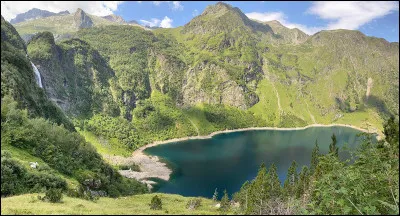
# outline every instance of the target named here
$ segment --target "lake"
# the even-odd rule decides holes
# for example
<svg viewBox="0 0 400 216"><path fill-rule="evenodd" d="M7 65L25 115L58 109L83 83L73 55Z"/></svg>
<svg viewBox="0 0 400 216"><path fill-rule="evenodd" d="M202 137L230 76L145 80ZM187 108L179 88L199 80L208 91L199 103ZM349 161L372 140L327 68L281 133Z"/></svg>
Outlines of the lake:
<svg viewBox="0 0 400 216"><path fill-rule="evenodd" d="M281 183L283 184L287 171L293 160L297 162L299 172L304 164L309 166L311 158L311 153L317 139L319 144L320 153L328 153L331 140L331 135L335 133L337 140L337 146L340 146L339 153L340 158L348 158L349 154L341 149L345 144L350 148L354 148L362 139L356 135L362 132L352 128L335 126L333 127L313 127L302 130L292 130L288 131L278 130L259 130L228 133L216 135L209 139L190 140L170 143L151 147L143 151L147 154L158 156L162 161L166 162L173 172L169 181L156 180L159 184L154 189L158 192L179 194L185 196L201 196L211 198L216 187L218 189L220 196L225 188L231 196L231 194L238 191L243 183L247 180L252 180L256 175L261 163L264 162L268 168L273 163L275 163Z"/></svg>

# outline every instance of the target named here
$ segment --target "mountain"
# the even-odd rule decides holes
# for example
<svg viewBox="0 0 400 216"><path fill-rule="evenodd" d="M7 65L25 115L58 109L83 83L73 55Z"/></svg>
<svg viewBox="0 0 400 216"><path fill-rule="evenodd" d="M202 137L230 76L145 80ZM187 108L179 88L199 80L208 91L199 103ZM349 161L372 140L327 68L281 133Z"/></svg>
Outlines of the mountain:
<svg viewBox="0 0 400 216"><path fill-rule="evenodd" d="M318 206L325 209L307 212L361 212L341 200L344 193L354 188L354 178L364 179L379 172L374 182L383 188L367 188L372 198L375 191L384 191L384 199L373 199L360 210L365 212L394 213L399 210L393 205L391 187L398 185L395 178L386 185L379 184L387 181L387 176L398 176L398 128L392 127L399 119L399 43L391 43L381 38L369 37L359 31L339 29L321 31L310 36L298 29L287 28L277 21L261 22L249 19L238 9L223 2L208 7L183 27L147 29L136 24L124 23L116 16L99 17L88 14L79 8L74 14L58 15L19 22L13 26L1 17L1 146L2 150L1 195L7 196L58 189L69 195L63 205L76 202L73 197L94 200L96 196L116 197L148 192L145 185L133 179L123 178L118 169L135 168L137 164L119 164L133 151L151 142L183 137L207 135L215 131L255 127L301 127L313 124L330 124L334 123L352 125L386 136L387 140L374 144L367 142L356 156L361 160L349 166L331 154L318 157L324 166L317 166L310 180L307 169L303 169L298 179L312 184L303 195L314 199L308 206ZM332 178L341 178L346 183L333 198L326 201L326 195L332 192ZM246 194L249 184L251 193L258 192L258 176L255 181L245 183L236 198ZM163 203L188 202L162 193ZM352 196L357 206L365 202L365 196ZM151 197L145 195L140 207L147 205ZM29 162L39 162L39 168L32 168ZM341 170L339 177L329 170ZM386 125L382 123L391 116L395 116ZM84 202L84 207L94 206L92 202ZM378 203L382 209L368 207ZM333 202L339 210L329 209ZM104 201L117 199L103 199L97 203L104 205ZM364 181L362 186L369 187L369 181ZM315 193L313 187L325 193ZM297 189L304 190L303 183Z"/></svg>
<svg viewBox="0 0 400 216"><path fill-rule="evenodd" d="M48 11L35 8L32 9L22 14L18 14L15 18L10 20L11 25L12 24L15 24L26 21L42 18L53 16L57 16L68 15L69 13L67 10L56 13L55 13Z"/></svg>
<svg viewBox="0 0 400 216"><path fill-rule="evenodd" d="M89 14L79 8L72 14L68 14L64 15L56 14L49 17L39 18L31 20L20 22L14 25L25 42L27 42L36 34L43 31L49 31L53 34L56 41L66 39L72 38L75 32L82 28L87 28L103 26L110 25L127 25L138 26L147 29L147 28L141 26L135 21L130 21L130 23L126 23L120 16L110 15L102 17Z"/></svg>
<svg viewBox="0 0 400 216"><path fill-rule="evenodd" d="M109 20L113 22L122 23L126 23L126 22L122 17L117 15L111 14L112 15L103 16L102 18ZM137 24L137 22L133 20L133 22L131 21L127 23L130 23Z"/></svg>
<svg viewBox="0 0 400 216"><path fill-rule="evenodd" d="M398 43L390 43L382 39L366 36L359 31L347 30L330 30L308 35L298 29L287 28L277 21L261 22L251 20L238 9L224 3L209 6L198 16L182 27L165 29L161 28L149 31L137 26L118 24L107 19L89 15L80 10L73 15L66 15L56 23L71 28L75 16L78 24L69 30L72 37L60 41L56 40L61 31L66 32L66 28L60 28L52 21L56 16L16 24L16 29L22 35L28 30L46 24L47 33L37 33L27 45L28 54L43 76L44 91L70 118L82 120L89 130L108 139L116 138L126 146L133 149L151 141L200 134L206 134L219 129L259 126L294 127L317 123L326 124L335 123L352 124L378 132L382 130L382 121L390 115L398 116L399 97L398 82ZM136 132L131 137L122 134L124 127ZM127 124L116 124L122 117Z"/></svg>
<svg viewBox="0 0 400 216"><path fill-rule="evenodd" d="M74 21L73 25L78 29L83 28L89 28L93 26L94 25L92 20L82 9L78 8L74 15L73 19Z"/></svg>

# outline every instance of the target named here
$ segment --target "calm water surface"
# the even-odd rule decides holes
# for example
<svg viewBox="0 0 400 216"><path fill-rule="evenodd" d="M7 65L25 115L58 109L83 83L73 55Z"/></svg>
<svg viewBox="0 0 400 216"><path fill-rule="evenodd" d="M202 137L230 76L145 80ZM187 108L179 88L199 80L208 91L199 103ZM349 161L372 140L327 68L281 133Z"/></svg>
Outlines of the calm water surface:
<svg viewBox="0 0 400 216"><path fill-rule="evenodd" d="M283 184L287 171L294 159L298 164L298 171L301 171L301 166L310 164L312 150L317 139L321 153L327 153L331 139L331 134L336 133L338 147L343 147L346 142L350 148L354 148L361 140L361 137L356 137L361 131L346 127L313 127L303 130L284 131L270 130L237 132L217 135L209 139L184 141L166 144L153 147L146 149L145 153L151 155L155 155L164 160L173 171L170 180L166 182L158 180L159 184L155 188L157 192L180 194L186 196L195 196L212 197L215 188L218 188L220 195L225 188L231 194L239 190L242 184L247 180L251 180L256 176L259 166L263 161L268 168L273 162L277 166L279 178ZM339 155L341 158L348 157L348 153L339 149Z"/></svg>

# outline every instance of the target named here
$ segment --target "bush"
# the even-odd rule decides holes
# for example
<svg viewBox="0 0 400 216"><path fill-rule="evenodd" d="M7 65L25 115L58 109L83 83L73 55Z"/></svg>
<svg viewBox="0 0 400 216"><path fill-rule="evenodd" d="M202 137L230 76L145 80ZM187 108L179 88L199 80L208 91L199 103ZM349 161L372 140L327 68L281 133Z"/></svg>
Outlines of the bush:
<svg viewBox="0 0 400 216"><path fill-rule="evenodd" d="M201 200L200 198L196 198L194 199L190 199L187 203L186 208L190 210L193 210L197 208L201 205Z"/></svg>
<svg viewBox="0 0 400 216"><path fill-rule="evenodd" d="M62 190L60 189L51 188L46 191L45 196L43 199L43 200L47 200L53 203L60 202L62 198Z"/></svg>
<svg viewBox="0 0 400 216"><path fill-rule="evenodd" d="M122 170L127 170L132 169L130 170L135 171L140 172L140 168L139 165L138 165L134 163L126 165L119 165L119 169Z"/></svg>
<svg viewBox="0 0 400 216"><path fill-rule="evenodd" d="M161 210L162 208L162 203L160 198L157 195L153 197L150 204L150 209L155 210Z"/></svg>

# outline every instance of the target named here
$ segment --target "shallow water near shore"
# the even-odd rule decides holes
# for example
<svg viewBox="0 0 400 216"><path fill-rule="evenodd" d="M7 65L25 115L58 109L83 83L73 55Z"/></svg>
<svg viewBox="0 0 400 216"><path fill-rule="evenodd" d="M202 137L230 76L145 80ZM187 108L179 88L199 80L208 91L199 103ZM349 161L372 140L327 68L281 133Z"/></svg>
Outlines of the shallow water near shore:
<svg viewBox="0 0 400 216"><path fill-rule="evenodd" d="M287 171L293 160L297 162L299 172L303 165L310 165L311 153L317 139L320 151L323 155L328 152L331 136L334 132L337 138L337 144L340 148L339 153L340 158L344 159L349 157L348 152L343 151L342 147L346 144L350 148L354 148L358 145L362 138L356 135L362 132L353 128L336 126L334 127L313 127L302 130L271 130L243 131L216 135L209 139L189 140L165 144L151 147L144 150L144 153L157 156L163 159L173 171L169 181L156 181L159 183L153 188L158 192L179 194L186 196L195 196L212 197L216 187L221 195L224 188L231 194L239 190L242 184L247 180L251 180L256 176L259 166L263 161L268 168L273 162L278 167L278 175L282 184L286 176Z"/></svg>

